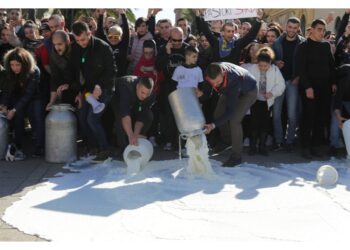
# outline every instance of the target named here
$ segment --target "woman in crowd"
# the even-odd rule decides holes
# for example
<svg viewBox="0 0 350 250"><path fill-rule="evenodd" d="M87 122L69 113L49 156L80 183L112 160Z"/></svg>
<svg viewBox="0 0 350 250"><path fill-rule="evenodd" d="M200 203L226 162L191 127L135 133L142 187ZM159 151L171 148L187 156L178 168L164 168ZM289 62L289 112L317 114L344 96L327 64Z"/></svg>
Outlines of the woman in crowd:
<svg viewBox="0 0 350 250"><path fill-rule="evenodd" d="M7 77L5 105L8 107L7 119L11 122L13 122L14 130L14 146L12 145L8 148L13 152L13 146L17 149L14 156L17 160L22 160L26 158L22 150L22 144L24 132L24 119L28 116L34 135L35 140L34 145L35 145L33 157L41 157L44 153L44 134L45 130L44 125L44 106L43 99L39 91L40 71L36 65L33 57L30 52L22 48L15 48L15 49L8 51L4 58L4 64L6 71Z"/></svg>
<svg viewBox="0 0 350 250"><path fill-rule="evenodd" d="M274 57L274 53L271 48L267 47L258 50L257 55L257 64L252 65L249 70L257 81L258 89L257 101L253 105L251 108L251 133L249 154L252 155L256 154L257 150L256 145L259 138L259 145L258 152L262 155L268 156L268 151L266 147L266 141L269 130L270 122L270 112L275 98L283 94L285 87L284 79L278 67L272 64Z"/></svg>

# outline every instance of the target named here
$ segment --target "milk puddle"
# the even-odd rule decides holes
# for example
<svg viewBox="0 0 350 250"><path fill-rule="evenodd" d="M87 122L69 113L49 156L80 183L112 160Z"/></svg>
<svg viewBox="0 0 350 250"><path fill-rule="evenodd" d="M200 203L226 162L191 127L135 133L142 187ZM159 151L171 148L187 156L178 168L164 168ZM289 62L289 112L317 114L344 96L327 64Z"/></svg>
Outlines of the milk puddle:
<svg viewBox="0 0 350 250"><path fill-rule="evenodd" d="M186 144L187 153L189 156L189 158L186 170L190 174L198 176L213 177L215 176L215 172L213 170L210 162L208 153L209 149L207 144L207 140L205 134L201 134L191 137L188 138Z"/></svg>

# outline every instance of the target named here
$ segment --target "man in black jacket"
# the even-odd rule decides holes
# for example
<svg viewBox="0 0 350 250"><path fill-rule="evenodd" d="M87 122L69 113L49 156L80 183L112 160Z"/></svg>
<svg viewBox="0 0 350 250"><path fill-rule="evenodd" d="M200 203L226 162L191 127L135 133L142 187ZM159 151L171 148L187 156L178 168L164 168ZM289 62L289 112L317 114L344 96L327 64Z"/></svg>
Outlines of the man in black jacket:
<svg viewBox="0 0 350 250"><path fill-rule="evenodd" d="M105 160L109 155L107 138L103 127L101 123L101 117L103 112L95 113L91 105L85 100L90 96L106 105L110 102L116 68L111 47L105 42L98 38L92 36L91 32L87 24L83 22L75 22L72 27L72 31L76 42L72 44L71 59L71 70L72 80L75 88L79 90L79 93L74 100L78 103L78 117L84 137L87 139L88 145L91 149L97 146L99 151L96 160Z"/></svg>
<svg viewBox="0 0 350 250"><path fill-rule="evenodd" d="M176 84L171 79L176 67L182 65L185 61L185 50L189 45L183 41L183 33L182 28L176 27L171 29L170 34L170 38L167 44L161 47L156 59L156 65L157 71L163 72L165 78L164 83L161 87L160 96L160 110L161 128L163 128L165 144L164 150L168 151L172 150L177 138L177 132L175 124L175 120L168 100L168 96L172 91L176 90Z"/></svg>
<svg viewBox="0 0 350 250"><path fill-rule="evenodd" d="M47 104L46 109L49 110L59 96L61 103L68 103L72 105L74 104L74 99L76 95L78 90L73 88L71 85L71 81L69 71L69 64L71 48L70 45L70 39L68 33L62 30L57 30L52 37L53 47L54 47L49 56L50 60L51 77L50 78L50 87L51 91L50 102Z"/></svg>
<svg viewBox="0 0 350 250"><path fill-rule="evenodd" d="M138 137L146 136L147 132L151 126L153 119L153 114L151 109L155 101L155 95L153 91L154 82L151 78L131 76L125 76L117 79L117 87L115 96L112 106L116 120L116 131L118 143L121 155L128 144L133 145L138 145Z"/></svg>
<svg viewBox="0 0 350 250"><path fill-rule="evenodd" d="M300 83L299 88L302 101L301 137L302 145L302 157L309 159L313 156L319 157L322 156L316 148L324 137L324 129L329 121L331 99L332 91L335 92L335 70L334 59L328 42L323 41L326 23L323 19L315 19L311 25L311 32L308 39L297 47L296 56L297 72L300 77Z"/></svg>

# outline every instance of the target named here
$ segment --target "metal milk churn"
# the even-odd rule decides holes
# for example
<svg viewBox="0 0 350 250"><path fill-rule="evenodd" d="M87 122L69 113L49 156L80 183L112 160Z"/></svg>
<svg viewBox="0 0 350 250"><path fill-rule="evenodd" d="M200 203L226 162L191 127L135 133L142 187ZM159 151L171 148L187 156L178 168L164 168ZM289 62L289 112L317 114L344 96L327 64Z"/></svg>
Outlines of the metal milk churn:
<svg viewBox="0 0 350 250"><path fill-rule="evenodd" d="M190 137L201 134L204 132L205 119L199 102L197 97L195 93L195 88L180 88L171 93L168 98L170 103L170 105L174 115L177 127L182 136L186 137Z"/></svg>
<svg viewBox="0 0 350 250"><path fill-rule="evenodd" d="M1 113L0 114L0 160L3 159L4 159L6 151L8 144L8 123L5 115Z"/></svg>
<svg viewBox="0 0 350 250"><path fill-rule="evenodd" d="M73 112L74 108L68 104L60 104L58 105L53 105L51 111L47 116L45 122L45 155L46 161L53 163L63 163L75 161L77 158L77 145L76 141L77 133L77 123L76 118Z"/></svg>

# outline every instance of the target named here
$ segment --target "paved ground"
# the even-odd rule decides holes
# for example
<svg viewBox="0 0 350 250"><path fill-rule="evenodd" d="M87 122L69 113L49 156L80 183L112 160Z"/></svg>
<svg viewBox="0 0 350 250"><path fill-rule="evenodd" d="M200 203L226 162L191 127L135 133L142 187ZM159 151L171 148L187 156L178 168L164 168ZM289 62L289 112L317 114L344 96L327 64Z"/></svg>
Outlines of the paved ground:
<svg viewBox="0 0 350 250"><path fill-rule="evenodd" d="M67 172L68 170L63 169L61 164L51 164L46 162L42 159L30 159L24 160L26 161L9 163L10 162L0 161L0 241L46 241L37 236L25 234L17 229L6 224L1 218L6 209L11 206L12 203L18 200L28 192L38 186L47 178L52 177L59 172ZM291 154L281 151L279 152L271 152L269 157L259 156L249 157L245 151L243 158L244 161L250 163L255 163L266 166L275 166L281 163L294 163L307 162L296 153ZM160 160L173 159L177 157L176 153L172 152L165 152L157 148L153 160ZM213 158L219 160L225 160L228 155L229 150L221 155ZM326 158L316 160L328 160ZM326 151L325 147L322 151Z"/></svg>

